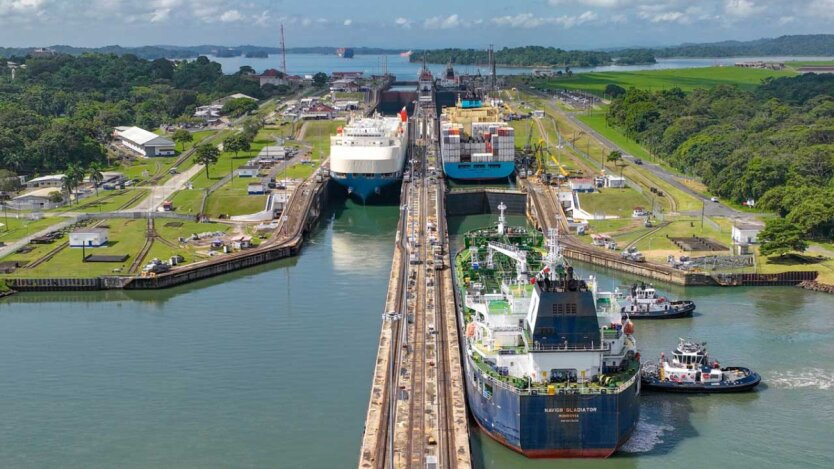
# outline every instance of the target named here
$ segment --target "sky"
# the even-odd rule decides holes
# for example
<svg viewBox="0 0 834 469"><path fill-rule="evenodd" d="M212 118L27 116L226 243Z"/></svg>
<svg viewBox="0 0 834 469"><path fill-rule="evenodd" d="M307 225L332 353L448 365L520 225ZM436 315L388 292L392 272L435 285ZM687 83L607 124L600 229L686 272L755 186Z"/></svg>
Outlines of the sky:
<svg viewBox="0 0 834 469"><path fill-rule="evenodd" d="M126 46L167 44L172 45L278 45L280 24L284 24L287 47L314 46L363 46L395 48L472 47L537 45L582 49L670 45L728 40L746 40L790 34L834 33L834 0L413 0L409 1L337 0L0 0L0 46L15 47L61 44L91 47L116 44Z"/></svg>

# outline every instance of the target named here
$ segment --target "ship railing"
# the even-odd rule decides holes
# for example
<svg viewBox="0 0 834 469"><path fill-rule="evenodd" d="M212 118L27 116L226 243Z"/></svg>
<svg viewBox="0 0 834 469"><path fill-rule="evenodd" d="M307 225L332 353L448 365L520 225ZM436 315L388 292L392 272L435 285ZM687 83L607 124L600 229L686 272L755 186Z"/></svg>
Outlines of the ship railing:
<svg viewBox="0 0 834 469"><path fill-rule="evenodd" d="M639 379L639 371L632 376L632 377L620 384L614 387L605 387L594 385L586 385L578 384L574 387L557 387L555 390L555 395L595 395L618 394L624 391L634 384L635 380ZM520 395L548 395L548 385L537 384L522 388L492 376L485 368L479 366L480 369L485 372L480 376L492 385L499 387Z"/></svg>
<svg viewBox="0 0 834 469"><path fill-rule="evenodd" d="M588 346L555 345L540 345L535 343L531 346L530 351L564 352L591 351L601 352L610 351L611 347L607 344L593 344Z"/></svg>

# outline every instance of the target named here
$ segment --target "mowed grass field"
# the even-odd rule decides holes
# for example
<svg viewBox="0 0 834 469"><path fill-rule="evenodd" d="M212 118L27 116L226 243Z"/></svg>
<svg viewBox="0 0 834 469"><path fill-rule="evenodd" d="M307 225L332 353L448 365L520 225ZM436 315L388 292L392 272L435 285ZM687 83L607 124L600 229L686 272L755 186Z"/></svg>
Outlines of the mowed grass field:
<svg viewBox="0 0 834 469"><path fill-rule="evenodd" d="M743 88L751 89L758 85L765 79L771 77L796 76L796 71L778 71L729 67L704 67L698 68L642 71L577 73L570 77L547 80L541 83L541 88L552 89L569 89L582 90L601 95L608 84L615 84L625 88L637 88L651 90L671 89L677 87L685 91L691 91L698 88L709 88L721 85L733 85Z"/></svg>

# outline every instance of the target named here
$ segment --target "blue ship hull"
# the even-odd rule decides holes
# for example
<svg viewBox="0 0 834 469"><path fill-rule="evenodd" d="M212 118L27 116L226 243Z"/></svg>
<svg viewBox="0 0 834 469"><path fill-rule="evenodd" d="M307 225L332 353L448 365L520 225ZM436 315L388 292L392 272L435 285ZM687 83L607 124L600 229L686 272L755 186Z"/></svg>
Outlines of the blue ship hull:
<svg viewBox="0 0 834 469"><path fill-rule="evenodd" d="M401 180L401 176L395 177L384 177L380 175L370 176L359 176L350 175L343 177L332 176L332 179L337 183L347 188L349 195L355 197L364 203L371 198L382 194L384 189L395 184Z"/></svg>
<svg viewBox="0 0 834 469"><path fill-rule="evenodd" d="M459 180L477 180L481 181L507 178L515 171L515 162L486 162L482 163L466 162L460 162L458 163L444 163L443 170L447 177Z"/></svg>
<svg viewBox="0 0 834 469"><path fill-rule="evenodd" d="M639 418L639 376L625 390L617 394L540 394L536 395L520 394L510 389L493 385L491 393L486 391L484 384L490 382L468 356L466 362L466 381L468 402L473 415L480 428L498 442L530 458L553 458L608 457L630 438Z"/></svg>

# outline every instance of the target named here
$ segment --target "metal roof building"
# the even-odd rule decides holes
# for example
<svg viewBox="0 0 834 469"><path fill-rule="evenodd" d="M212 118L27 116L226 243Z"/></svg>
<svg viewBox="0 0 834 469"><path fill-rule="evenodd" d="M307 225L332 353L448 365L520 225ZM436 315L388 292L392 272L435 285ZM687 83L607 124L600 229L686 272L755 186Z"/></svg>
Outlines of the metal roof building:
<svg viewBox="0 0 834 469"><path fill-rule="evenodd" d="M121 142L124 146L142 155L151 157L156 156L170 156L175 154L175 144L172 140L167 138L137 127L117 127L114 134Z"/></svg>

